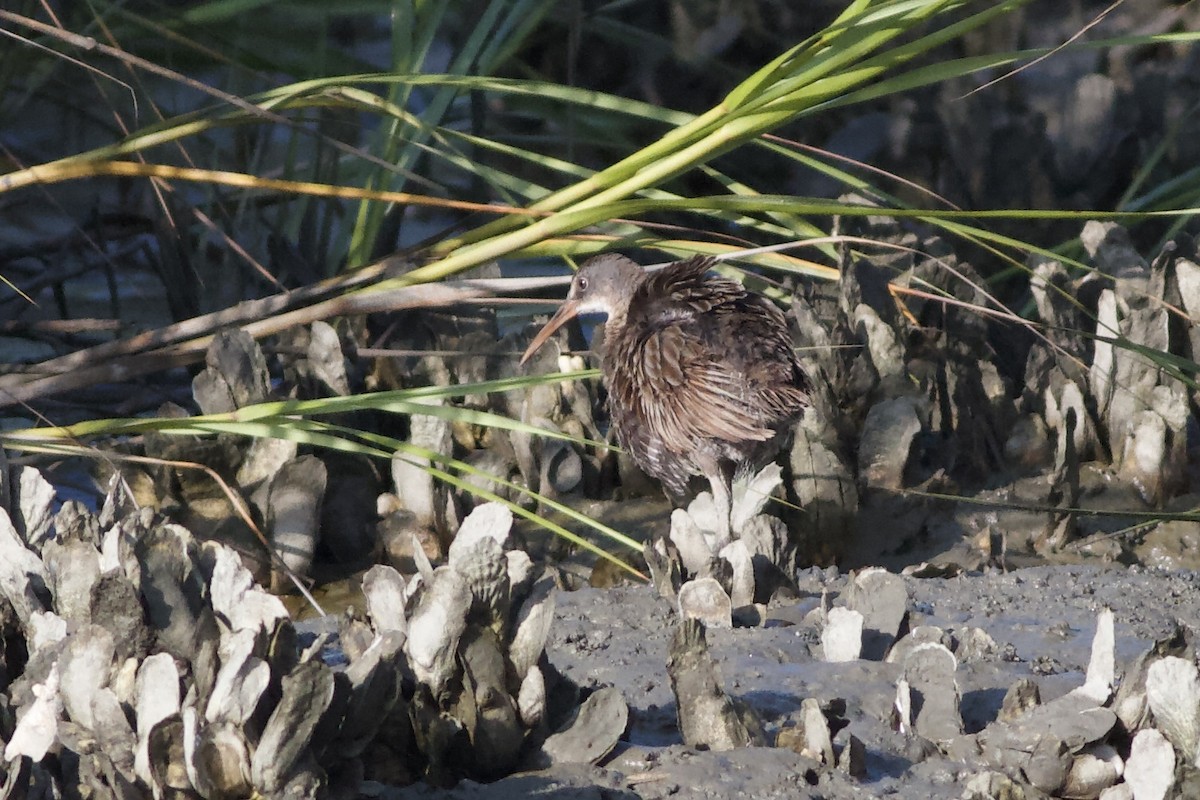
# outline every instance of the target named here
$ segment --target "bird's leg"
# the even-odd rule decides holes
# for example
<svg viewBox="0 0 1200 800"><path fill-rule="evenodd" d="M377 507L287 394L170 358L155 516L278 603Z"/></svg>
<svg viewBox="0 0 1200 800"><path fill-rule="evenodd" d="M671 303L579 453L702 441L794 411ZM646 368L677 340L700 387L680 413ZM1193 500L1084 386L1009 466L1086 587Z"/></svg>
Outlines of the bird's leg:
<svg viewBox="0 0 1200 800"><path fill-rule="evenodd" d="M714 553L718 552L731 541L733 533L731 529L732 497L731 489L732 477L731 467L718 459L706 457L697 461L710 485L716 513L716 539Z"/></svg>

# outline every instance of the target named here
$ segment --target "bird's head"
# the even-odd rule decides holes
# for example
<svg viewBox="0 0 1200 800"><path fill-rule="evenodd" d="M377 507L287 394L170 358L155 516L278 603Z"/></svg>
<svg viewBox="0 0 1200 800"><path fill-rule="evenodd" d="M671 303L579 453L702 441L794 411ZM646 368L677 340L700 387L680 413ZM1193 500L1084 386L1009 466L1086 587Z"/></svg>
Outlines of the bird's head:
<svg viewBox="0 0 1200 800"><path fill-rule="evenodd" d="M579 314L600 313L607 315L611 322L615 317L623 318L634 290L644 275L642 267L626 257L615 254L603 254L589 260L582 265L572 281L566 300L557 312L537 334L521 358L522 365L564 324Z"/></svg>

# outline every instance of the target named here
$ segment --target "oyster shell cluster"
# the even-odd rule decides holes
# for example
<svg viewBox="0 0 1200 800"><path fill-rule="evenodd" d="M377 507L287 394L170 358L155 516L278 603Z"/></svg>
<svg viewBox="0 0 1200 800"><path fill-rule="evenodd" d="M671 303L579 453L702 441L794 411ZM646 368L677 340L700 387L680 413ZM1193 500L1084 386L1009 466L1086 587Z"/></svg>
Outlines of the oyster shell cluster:
<svg viewBox="0 0 1200 800"><path fill-rule="evenodd" d="M903 232L892 219L877 217L847 224L850 232L885 244L843 264L837 294L797 299L793 306L803 362L814 380L814 406L797 430L790 458L790 488L804 511L797 524L803 556L818 563L848 556L853 563L912 563L912 552L969 566L1002 560L1006 551L1052 556L1066 549L1110 559L1178 567L1199 554L1178 551L1196 522L1162 524L1163 542L1142 528L1138 536L1108 536L1135 521L1129 517L1080 515L1074 509L1182 510L1195 504L1197 455L1187 449L1196 428L1197 391L1176 365L1200 360L1200 261L1194 240L1181 234L1150 262L1136 252L1125 230L1115 223L1088 222L1080 234L1090 270L1038 256L1029 264L1035 325L1025 325L994 301L984 280L940 238ZM945 495L972 495L973 504L957 506Z"/></svg>
<svg viewBox="0 0 1200 800"><path fill-rule="evenodd" d="M966 733L960 709L961 696L955 676L961 660L978 659L996 651L997 644L981 629L967 628L954 635L938 627L908 626L908 600L902 579L883 570L869 569L855 575L844 606L815 610L824 620L822 644L826 660L852 661L861 656L900 665L891 722L894 730L911 738L913 752L942 753L977 770L967 783L967 797L1027 796L1030 789L1050 797L1155 800L1189 794L1180 783L1200 767L1200 675L1194 655L1187 652L1181 629L1154 644L1119 672L1116 665L1114 619L1110 609L1100 611L1084 682L1057 698L1042 703L1037 683L1025 678L1010 686L997 716L976 733ZM820 758L826 765L853 770L845 763L861 745L849 738ZM781 733L780 746L802 745L814 739L813 734ZM814 737L823 742L828 733Z"/></svg>
<svg viewBox="0 0 1200 800"><path fill-rule="evenodd" d="M797 564L797 547L783 520L764 512L764 507L782 485L781 468L773 463L749 479L734 483L731 522L732 539L721 545L715 520L716 511L709 492L703 492L685 509L674 510L668 537L648 541L642 550L659 593L675 602L682 618L699 620L709 627L727 627L734 623L756 624L765 618L766 605L776 588L788 584Z"/></svg>
<svg viewBox="0 0 1200 800"><path fill-rule="evenodd" d="M987 720L963 721L960 667L998 659L1000 647L982 628L962 627L954 630L910 623L916 617L904 578L874 567L851 575L838 605L818 604L799 625L820 629L820 641L812 646L815 658L838 663L848 676L856 674L853 662L886 662L895 685L891 713L875 720L905 740L904 757L915 764L935 757L958 768L965 798L1048 797L1111 800L1156 800L1193 796L1200 771L1200 668L1179 627L1117 669L1114 612L1101 609L1083 682L1044 702L1037 681L1024 677L1009 686L1002 703ZM702 621L690 618L676 625L668 661L682 738L689 746L717 750L770 745L791 749L821 769L861 779L866 775L868 746L847 728L845 699L805 697L803 684L797 683L791 723L768 735L757 710L726 694L709 650ZM860 707L857 734L866 736Z"/></svg>
<svg viewBox="0 0 1200 800"><path fill-rule="evenodd" d="M520 766L601 758L625 728L625 705L618 692L603 689L587 696L552 669L543 652L554 608L554 586L521 551L505 550L512 514L499 505L483 505L465 520L446 564L435 569L427 562L407 578L386 565L374 567L363 579L367 615L327 619L314 635L299 630L278 598L259 587L235 550L219 541L200 541L181 525L165 522L148 509L123 515L117 491L97 516L73 500L52 515L53 490L34 469L16 466L3 472L9 509L0 509L0 734L2 794L61 796L88 787L94 797L356 796L366 780L386 785L496 778ZM583 738L571 722L604 720Z"/></svg>
<svg viewBox="0 0 1200 800"><path fill-rule="evenodd" d="M378 489L369 467L343 454L302 452L296 440L222 433L210 438L152 433L144 437L140 453L157 462L100 464L102 484L107 470L115 466L131 492L132 505L153 508L187 528L200 539L218 539L238 549L257 580L277 591L290 589L295 579L308 576L323 528L336 526L338 536L325 537L324 546L340 562L360 561L375 548L373 508ZM194 378L191 393L202 414L222 414L276 398L266 358L258 343L242 329L229 329L216 334L206 353L206 367ZM294 384L315 384L324 392L349 393L345 363L336 332L322 321L304 330L304 357L293 357L285 368ZM158 411L161 417L187 417L187 410L169 403Z"/></svg>

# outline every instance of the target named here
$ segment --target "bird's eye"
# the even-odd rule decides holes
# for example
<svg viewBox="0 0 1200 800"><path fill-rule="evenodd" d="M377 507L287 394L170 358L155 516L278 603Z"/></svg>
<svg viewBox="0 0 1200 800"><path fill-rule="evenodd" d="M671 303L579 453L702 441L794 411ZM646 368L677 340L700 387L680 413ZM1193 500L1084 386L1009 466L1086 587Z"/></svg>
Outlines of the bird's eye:
<svg viewBox="0 0 1200 800"><path fill-rule="evenodd" d="M578 280L578 287L580 291L586 291L588 288L588 279L585 277L580 277Z"/></svg>

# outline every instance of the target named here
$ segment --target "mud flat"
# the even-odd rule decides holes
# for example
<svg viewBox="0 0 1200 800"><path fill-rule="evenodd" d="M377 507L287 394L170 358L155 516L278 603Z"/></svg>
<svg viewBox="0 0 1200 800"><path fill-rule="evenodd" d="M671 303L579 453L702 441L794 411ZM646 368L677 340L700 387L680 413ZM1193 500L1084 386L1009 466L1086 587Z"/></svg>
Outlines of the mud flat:
<svg viewBox="0 0 1200 800"><path fill-rule="evenodd" d="M886 796L948 798L1002 796L987 789L996 772L984 757L960 758L895 730L891 712L903 666L885 661L824 662L819 628L812 614L823 591L835 607L847 591L849 577L811 569L802 579L802 599L770 608L767 627L708 631L709 651L716 661L725 691L757 712L771 738L799 724L804 699L814 698L825 708L843 699L845 727L832 738L839 751L852 735L864 744L862 773L856 777L783 747L750 747L710 753L683 745L676 719L676 703L665 666L676 622L669 604L644 587L562 593L547 650L551 662L581 685L616 685L630 704L630 725L624 741L603 767L574 767L511 777L487 786L468 782L445 794L417 786L389 797L503 798L530 794L547 797L794 797L857 798ZM1117 675L1127 681L1137 656L1178 633L1177 625L1200 615L1200 574L1122 567L1048 566L937 578L902 578L910 597L909 627L934 626L958 641L955 681L960 702L963 737L977 735L1000 718L1006 693L1024 680L1036 684L1042 704L1049 704L1084 685L1100 611L1112 609ZM1026 784L1009 797L1047 797ZM1168 796L1188 796L1187 789L1176 786ZM1182 647L1192 653L1191 632Z"/></svg>

